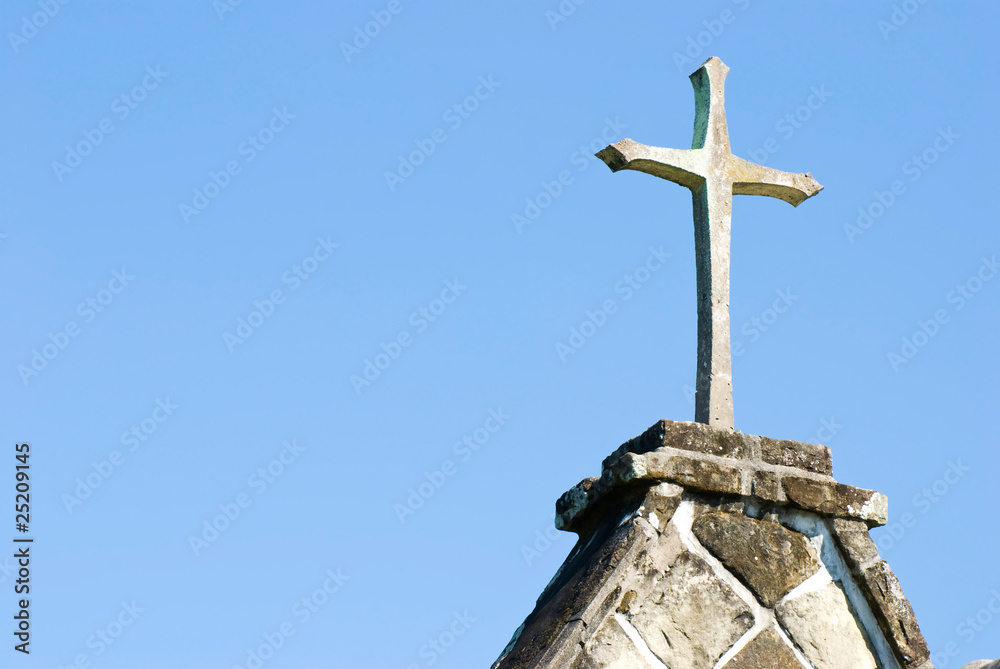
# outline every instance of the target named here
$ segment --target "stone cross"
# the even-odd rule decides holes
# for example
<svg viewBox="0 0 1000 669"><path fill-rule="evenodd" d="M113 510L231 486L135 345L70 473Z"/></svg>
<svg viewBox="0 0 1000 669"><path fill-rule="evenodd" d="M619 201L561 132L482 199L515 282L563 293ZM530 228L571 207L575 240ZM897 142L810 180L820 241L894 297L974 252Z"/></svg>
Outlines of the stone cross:
<svg viewBox="0 0 1000 669"><path fill-rule="evenodd" d="M809 173L794 174L751 163L732 154L729 139L724 106L724 82L729 69L718 57L712 57L690 76L694 88L696 109L692 149L686 150L652 147L626 139L605 148L597 154L614 172L624 169L636 170L675 182L692 190L693 199L697 284L698 352L695 420L718 429L734 428L732 393L729 303L730 249L732 196L736 194L772 196L796 206L823 188Z"/></svg>

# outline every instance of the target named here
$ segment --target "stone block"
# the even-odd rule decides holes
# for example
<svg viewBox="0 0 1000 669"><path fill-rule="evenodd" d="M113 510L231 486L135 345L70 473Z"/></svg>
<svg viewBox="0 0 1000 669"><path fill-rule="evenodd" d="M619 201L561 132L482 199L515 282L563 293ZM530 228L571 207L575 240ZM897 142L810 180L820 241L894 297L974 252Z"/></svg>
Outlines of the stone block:
<svg viewBox="0 0 1000 669"><path fill-rule="evenodd" d="M832 458L830 450L826 446L788 440L780 440L746 434L733 430L718 430L701 423L661 420L637 437L627 441L605 459L604 466L609 465L626 453L645 454L664 447L739 460L755 460L759 457L766 464L785 466L823 475L832 475Z"/></svg>
<svg viewBox="0 0 1000 669"><path fill-rule="evenodd" d="M847 519L835 518L829 521L831 532L849 568L856 573L865 564L878 557L878 550L875 542L871 539L868 526L864 522Z"/></svg>
<svg viewBox="0 0 1000 669"><path fill-rule="evenodd" d="M764 470L752 471L752 476L750 489L751 495L760 499L771 502L780 502L784 500L782 493L780 478L776 473Z"/></svg>
<svg viewBox="0 0 1000 669"><path fill-rule="evenodd" d="M698 540L747 586L766 608L772 608L787 593L819 570L820 565L809 549L804 535L790 530L777 523L752 519L742 515L718 512L706 514L696 519L693 525L693 531Z"/></svg>
<svg viewBox="0 0 1000 669"><path fill-rule="evenodd" d="M783 490L789 502L803 509L830 516L853 518L865 521L870 526L880 526L886 524L888 513L888 503L886 497L880 493L838 483L831 480L823 480L793 476L784 476L782 480Z"/></svg>
<svg viewBox="0 0 1000 669"><path fill-rule="evenodd" d="M717 430L701 423L687 422L662 421L646 432L649 445L664 446L684 450L737 459L749 459L752 455L752 446L747 436L737 431Z"/></svg>
<svg viewBox="0 0 1000 669"><path fill-rule="evenodd" d="M714 574L708 564L691 553L684 553L676 561L651 594L638 604L630 616L630 621L654 654L671 669L700 669L713 666L718 660L753 624L753 614L749 606L736 595L732 588Z"/></svg>
<svg viewBox="0 0 1000 669"><path fill-rule="evenodd" d="M684 457L661 452L652 452L641 456L625 455L619 463L630 469L634 478L666 480L688 487L705 491L736 495L741 493L741 471L739 467L710 461Z"/></svg>
<svg viewBox="0 0 1000 669"><path fill-rule="evenodd" d="M803 665L796 657L793 652L773 627L763 631L750 641L738 654L725 664L723 669L804 669Z"/></svg>
<svg viewBox="0 0 1000 669"><path fill-rule="evenodd" d="M709 513L723 512L744 515L746 504L742 499L729 496L695 492L688 495L692 500L694 507L694 519Z"/></svg>
<svg viewBox="0 0 1000 669"><path fill-rule="evenodd" d="M875 669L878 665L848 604L846 596L836 583L831 582L822 588L780 603L775 611L777 618L801 651L816 669Z"/></svg>
<svg viewBox="0 0 1000 669"><path fill-rule="evenodd" d="M626 453L644 454L665 447L735 459L749 459L752 455L754 438L736 431L716 430L702 423L661 420L639 436L625 443L603 461L606 466Z"/></svg>
<svg viewBox="0 0 1000 669"><path fill-rule="evenodd" d="M564 493L556 502L556 512L555 527L560 530L569 531L577 531L575 520L583 515L593 502L598 493L595 487L601 480L595 477L586 479Z"/></svg>
<svg viewBox="0 0 1000 669"><path fill-rule="evenodd" d="M778 440L760 436L761 458L765 463L796 468L824 475L832 475L832 456L829 448L821 445L787 440Z"/></svg>
<svg viewBox="0 0 1000 669"><path fill-rule="evenodd" d="M572 665L570 669L655 669L654 665L646 661L642 654L636 647L613 615L607 619L598 631L584 646L583 651Z"/></svg>
<svg viewBox="0 0 1000 669"><path fill-rule="evenodd" d="M904 667L916 667L929 659L928 647L921 633L911 606L904 594L897 578L883 559L861 571L860 576L864 586L863 590L882 630Z"/></svg>
<svg viewBox="0 0 1000 669"><path fill-rule="evenodd" d="M671 519L681 500L684 491L682 487L667 482L654 485L647 493L643 501L643 507L650 522L658 531L662 532Z"/></svg>

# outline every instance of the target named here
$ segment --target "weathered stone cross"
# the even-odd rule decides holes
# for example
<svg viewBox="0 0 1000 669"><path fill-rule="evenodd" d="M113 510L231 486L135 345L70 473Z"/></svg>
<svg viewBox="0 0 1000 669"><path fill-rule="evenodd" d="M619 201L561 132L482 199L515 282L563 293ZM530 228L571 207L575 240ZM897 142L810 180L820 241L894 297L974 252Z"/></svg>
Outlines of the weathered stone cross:
<svg viewBox="0 0 1000 669"><path fill-rule="evenodd" d="M729 301L730 251L732 195L737 194L772 196L796 206L823 188L810 174L793 174L751 163L731 154L724 104L724 82L729 69L720 59L712 57L690 76L695 92L696 112L691 150L650 147L626 138L596 154L615 172L624 169L636 170L675 182L691 190L693 197L698 305L698 353L695 420L719 429L729 429L734 427L732 394Z"/></svg>

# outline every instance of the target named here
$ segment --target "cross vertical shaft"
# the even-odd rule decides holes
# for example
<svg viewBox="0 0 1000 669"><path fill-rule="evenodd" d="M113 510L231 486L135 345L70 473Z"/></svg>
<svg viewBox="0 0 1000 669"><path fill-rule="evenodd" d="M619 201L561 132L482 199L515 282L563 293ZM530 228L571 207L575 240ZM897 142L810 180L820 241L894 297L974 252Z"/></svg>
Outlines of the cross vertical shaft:
<svg viewBox="0 0 1000 669"><path fill-rule="evenodd" d="M732 185L725 170L712 170L704 174L704 180L700 187L692 190L695 239L698 327L695 420L723 430L734 426L732 392L731 347L729 313ZM701 150L710 155L715 163L724 163L731 154L724 104L724 85L728 69L719 60L717 65L708 63L693 74L691 79L695 94L695 125L691 150Z"/></svg>
<svg viewBox="0 0 1000 669"><path fill-rule="evenodd" d="M729 69L720 59L712 57L690 76L694 88L696 108L692 149L680 150L648 146L626 139L607 147L597 154L614 172L624 169L640 171L672 181L690 189L693 197L697 283L698 345L695 419L718 429L734 428L729 307L730 252L732 199L734 194L763 195L778 198L796 206L822 189L809 173L793 174L751 163L732 155L724 107L724 85Z"/></svg>
<svg viewBox="0 0 1000 669"><path fill-rule="evenodd" d="M710 179L699 189L693 193L696 265L698 336L695 420L723 430L734 425L732 394L731 348L729 314L729 265L732 193L725 188L726 184Z"/></svg>

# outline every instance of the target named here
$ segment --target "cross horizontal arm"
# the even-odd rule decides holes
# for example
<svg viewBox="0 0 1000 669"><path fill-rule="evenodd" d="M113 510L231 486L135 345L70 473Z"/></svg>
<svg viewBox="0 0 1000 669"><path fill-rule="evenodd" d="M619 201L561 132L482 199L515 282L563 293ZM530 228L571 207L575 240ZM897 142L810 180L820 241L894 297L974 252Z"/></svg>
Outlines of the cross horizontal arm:
<svg viewBox="0 0 1000 669"><path fill-rule="evenodd" d="M729 173L733 193L739 195L760 195L773 197L787 202L796 207L804 201L821 191L823 187L809 173L799 174L781 171L750 162L733 155L730 160Z"/></svg>
<svg viewBox="0 0 1000 669"><path fill-rule="evenodd" d="M704 181L703 150L683 150L648 146L629 139L624 139L615 144L610 145L595 155L608 165L612 172L628 169L642 172L671 181L691 189L698 188Z"/></svg>

